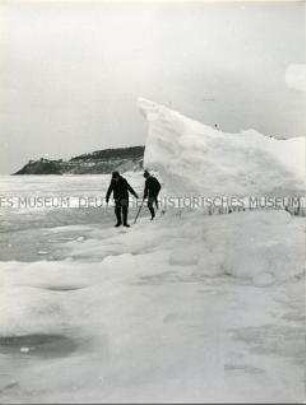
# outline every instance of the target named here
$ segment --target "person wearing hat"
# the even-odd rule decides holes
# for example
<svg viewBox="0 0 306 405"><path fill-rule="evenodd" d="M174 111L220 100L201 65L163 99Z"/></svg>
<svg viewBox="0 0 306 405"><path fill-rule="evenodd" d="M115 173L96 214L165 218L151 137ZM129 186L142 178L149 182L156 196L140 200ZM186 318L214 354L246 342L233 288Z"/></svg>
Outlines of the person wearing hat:
<svg viewBox="0 0 306 405"><path fill-rule="evenodd" d="M158 195L160 191L161 187L161 186L158 180L147 171L149 170L145 170L143 175L146 179L145 184L144 195L143 199L149 198L148 199L148 208L151 214L151 220L153 220L155 216L154 204L155 204L157 209L158 209Z"/></svg>
<svg viewBox="0 0 306 405"><path fill-rule="evenodd" d="M115 202L115 213L117 220L115 227L118 227L122 225L122 221L125 227L131 227L128 223L128 217L129 197L129 193L133 194L137 198L139 198L137 194L124 177L121 176L117 170L112 173L112 178L106 195L106 199L107 205L112 192Z"/></svg>

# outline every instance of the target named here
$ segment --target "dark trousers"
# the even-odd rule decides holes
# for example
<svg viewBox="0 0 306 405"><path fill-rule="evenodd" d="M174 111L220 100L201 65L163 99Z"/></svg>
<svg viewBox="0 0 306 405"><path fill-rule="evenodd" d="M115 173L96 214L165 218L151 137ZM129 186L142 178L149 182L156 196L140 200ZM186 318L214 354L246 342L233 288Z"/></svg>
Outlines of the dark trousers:
<svg viewBox="0 0 306 405"><path fill-rule="evenodd" d="M155 216L154 203L156 206L158 210L158 202L157 195L152 195L148 197L148 208L151 214L152 218L156 217Z"/></svg>
<svg viewBox="0 0 306 405"><path fill-rule="evenodd" d="M115 214L117 219L117 223L121 225L123 221L124 226L125 225L127 224L128 214L128 201L126 200L116 200L115 203Z"/></svg>

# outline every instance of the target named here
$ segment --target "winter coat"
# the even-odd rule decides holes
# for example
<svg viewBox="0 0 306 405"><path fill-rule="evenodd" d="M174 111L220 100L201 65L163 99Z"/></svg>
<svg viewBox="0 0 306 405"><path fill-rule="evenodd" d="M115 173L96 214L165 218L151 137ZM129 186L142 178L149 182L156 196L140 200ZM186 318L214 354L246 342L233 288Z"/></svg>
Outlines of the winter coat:
<svg viewBox="0 0 306 405"><path fill-rule="evenodd" d="M155 177L150 175L146 180L145 182L144 197L144 198L151 197L157 197L161 188L161 186L159 182Z"/></svg>
<svg viewBox="0 0 306 405"><path fill-rule="evenodd" d="M129 184L126 179L121 176L120 176L118 180L116 180L112 179L106 195L106 202L108 202L112 192L113 194L114 200L117 201L124 200L128 201L129 197L129 192L133 194L137 199L138 197L137 193L134 190Z"/></svg>

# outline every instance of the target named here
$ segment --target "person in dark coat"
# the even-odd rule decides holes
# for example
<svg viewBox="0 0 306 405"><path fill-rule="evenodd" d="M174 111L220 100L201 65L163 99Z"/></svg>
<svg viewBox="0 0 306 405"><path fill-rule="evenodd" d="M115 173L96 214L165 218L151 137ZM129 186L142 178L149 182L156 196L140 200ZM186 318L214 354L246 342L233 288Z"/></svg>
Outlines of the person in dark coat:
<svg viewBox="0 0 306 405"><path fill-rule="evenodd" d="M158 195L160 191L161 187L159 181L146 170L145 170L144 174L145 180L144 199L148 198L148 207L151 214L151 220L153 220L155 216L154 204L155 204L157 209L158 209Z"/></svg>
<svg viewBox="0 0 306 405"><path fill-rule="evenodd" d="M129 184L126 179L119 174L120 173L116 171L112 173L112 177L111 182L107 191L106 198L107 205L112 192L115 202L115 213L117 220L115 227L119 227L122 223L122 218L124 227L130 227L127 221L128 219L129 194L130 192L137 198L139 198L137 194Z"/></svg>

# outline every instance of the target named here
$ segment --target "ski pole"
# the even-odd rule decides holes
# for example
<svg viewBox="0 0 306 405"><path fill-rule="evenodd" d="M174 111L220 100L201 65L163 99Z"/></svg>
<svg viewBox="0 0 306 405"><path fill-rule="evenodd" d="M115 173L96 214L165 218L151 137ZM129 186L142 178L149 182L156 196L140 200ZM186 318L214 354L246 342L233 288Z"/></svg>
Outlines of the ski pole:
<svg viewBox="0 0 306 405"><path fill-rule="evenodd" d="M144 199L143 199L140 206L135 218L134 223L135 224L140 214L144 201Z"/></svg>

